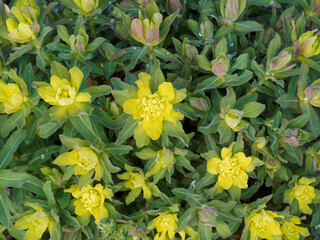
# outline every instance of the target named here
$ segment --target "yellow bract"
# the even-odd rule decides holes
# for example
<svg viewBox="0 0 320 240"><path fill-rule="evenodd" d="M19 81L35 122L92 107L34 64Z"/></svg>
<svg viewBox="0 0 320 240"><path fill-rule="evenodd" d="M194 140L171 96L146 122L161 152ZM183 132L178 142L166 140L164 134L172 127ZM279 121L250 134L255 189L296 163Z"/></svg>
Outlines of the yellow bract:
<svg viewBox="0 0 320 240"><path fill-rule="evenodd" d="M74 171L74 174L79 175L86 175L89 171L94 169L95 171L95 175L94 179L99 181L101 178L103 174L103 169L94 151L89 148L82 148L84 149L79 149L73 150L70 152L64 153L59 156L55 159L53 163L58 165L61 166L72 165L76 165L76 167Z"/></svg>
<svg viewBox="0 0 320 240"><path fill-rule="evenodd" d="M314 36L314 31L308 31L300 36L298 39L298 43L300 47L300 55L302 55L307 58L310 57L320 54L320 37Z"/></svg>
<svg viewBox="0 0 320 240"><path fill-rule="evenodd" d="M283 222L281 228L283 235L283 239L286 240L298 240L300 239L299 235L301 235L304 237L306 237L310 235L308 228L297 226L297 225L301 224L299 217L293 216L292 218L288 220Z"/></svg>
<svg viewBox="0 0 320 240"><path fill-rule="evenodd" d="M35 213L29 214L19 219L15 224L15 228L19 229L20 230L24 229L28 229L25 236L24 240L36 240L41 239L41 237L48 227L50 229L54 226L54 222L50 219L49 218L44 209L37 203L26 203L26 205L31 207L37 211L33 212Z"/></svg>
<svg viewBox="0 0 320 240"><path fill-rule="evenodd" d="M70 189L66 189L65 192L70 192L74 198L79 199L74 202L75 208L75 214L84 218L88 220L92 214L95 218L95 222L98 226L101 220L99 219L108 217L108 212L104 205L105 198L111 199L113 195L112 190L108 188L103 188L102 184L98 184L94 187L90 186L92 185L87 185L80 190L79 191L78 185L72 185Z"/></svg>
<svg viewBox="0 0 320 240"><path fill-rule="evenodd" d="M207 171L212 174L219 174L217 183L222 189L228 190L231 186L235 186L241 188L247 188L248 174L247 176L246 172L250 172L254 170L254 166L252 163L252 157L246 157L244 153L240 152L235 154L232 157L232 145L228 148L224 147L221 151L221 159L216 157L209 160L207 164Z"/></svg>
<svg viewBox="0 0 320 240"><path fill-rule="evenodd" d="M164 148L164 149L159 150L157 153L156 163L154 167L148 172L146 173L146 177L149 177L155 174L160 170L164 168L166 168L169 170L175 162L176 160L172 152Z"/></svg>
<svg viewBox="0 0 320 240"><path fill-rule="evenodd" d="M17 84L13 83L11 83L7 84L0 80L0 113L4 113L9 114L13 113L17 111L23 107L25 102L28 101L28 97L23 95L22 92Z"/></svg>
<svg viewBox="0 0 320 240"><path fill-rule="evenodd" d="M143 196L145 199L149 199L151 197L151 193L150 189L145 180L145 176L141 173L125 172L125 173L117 175L119 179L123 180L127 180L124 185L126 187L131 189L132 190L129 194L128 196L130 196L131 195L133 199L127 200L127 204L128 204L134 200L141 192L143 189Z"/></svg>
<svg viewBox="0 0 320 240"><path fill-rule="evenodd" d="M52 76L50 80L50 85L46 83L42 83L38 90L39 94L43 99L43 100L52 105L56 105L51 110L50 114L52 118L60 122L66 119L70 115L76 115L82 112L87 112L89 107L87 103L91 101L91 97L89 93L78 93L78 91L84 75L79 68L75 67L69 70L71 77L70 81L65 78L61 79L55 75Z"/></svg>
<svg viewBox="0 0 320 240"><path fill-rule="evenodd" d="M74 0L74 1L78 7L82 10L85 15L92 13L98 6L99 4L99 0Z"/></svg>
<svg viewBox="0 0 320 240"><path fill-rule="evenodd" d="M295 184L295 186L294 187L289 189L285 191L284 196L284 201L287 203L291 204L295 198L298 202L299 208L303 213L308 214L312 214L312 210L308 205L312 203L312 201L315 197L316 196L314 187L310 186L309 184L314 182L316 181L314 178L310 179L303 177Z"/></svg>
<svg viewBox="0 0 320 240"><path fill-rule="evenodd" d="M33 0L18 0L15 6L11 8L11 11L18 21L18 22L11 18L7 19L6 23L9 34L8 36L12 41L20 43L25 43L36 39L36 37L38 34L40 27L37 22L37 18L40 12L40 7L36 5Z"/></svg>
<svg viewBox="0 0 320 240"><path fill-rule="evenodd" d="M159 214L159 216L154 219L152 223L153 227L156 227L158 233L156 235L154 239L155 240L167 240L167 233L169 238L169 239L173 239L173 238L175 234L174 230L177 228L177 223L178 221L177 214ZM183 231L179 232L180 235L183 240L185 239L185 231Z"/></svg>
<svg viewBox="0 0 320 240"><path fill-rule="evenodd" d="M250 232L250 240L258 240L259 238L264 239L269 239L267 240L276 239L273 237L278 237L278 239L281 239L281 235L282 233L280 228L280 224L273 218L278 217L283 217L271 211L266 211L263 209L260 210L256 210L251 213L245 220L246 227L249 228Z"/></svg>
<svg viewBox="0 0 320 240"><path fill-rule="evenodd" d="M173 110L173 104L177 103L181 101L185 98L185 89L178 91L174 89L171 83L167 82L162 83L158 88L158 92L152 93L150 89L149 83L151 76L146 73L140 73L139 78L136 82L139 88L137 92L137 98L127 100L123 106L123 111L128 114L132 114L134 119L142 119L139 124L135 131L134 135L136 140L139 141L138 136L144 136L145 134L153 140L157 140L160 136L162 131L163 125L163 120L169 121L175 123L179 120L182 120L184 116L179 112Z"/></svg>

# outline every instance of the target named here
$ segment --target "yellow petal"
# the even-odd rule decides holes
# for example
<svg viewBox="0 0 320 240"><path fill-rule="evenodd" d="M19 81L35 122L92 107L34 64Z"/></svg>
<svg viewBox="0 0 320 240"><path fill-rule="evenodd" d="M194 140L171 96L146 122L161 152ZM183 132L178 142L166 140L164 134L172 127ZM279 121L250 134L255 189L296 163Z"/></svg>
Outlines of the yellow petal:
<svg viewBox="0 0 320 240"><path fill-rule="evenodd" d="M98 163L95 168L95 175L94 180L100 181L103 175L103 169L100 163Z"/></svg>
<svg viewBox="0 0 320 240"><path fill-rule="evenodd" d="M170 102L175 99L175 92L173 87L171 83L169 82L163 82L158 88L158 92L157 92L161 97L165 97L167 102Z"/></svg>
<svg viewBox="0 0 320 240"><path fill-rule="evenodd" d="M57 102L56 96L57 92L53 88L49 86L44 86L46 87L40 87L38 90L38 92L41 98L46 102L52 105L59 105L58 100Z"/></svg>
<svg viewBox="0 0 320 240"><path fill-rule="evenodd" d="M155 166L148 172L147 171L146 176L147 178L157 173L162 167L162 162L158 161L160 162L157 162Z"/></svg>
<svg viewBox="0 0 320 240"><path fill-rule="evenodd" d="M233 185L238 186L238 187L243 189L248 188L247 181L248 183L248 175L242 170L240 170L238 175L235 178L234 176Z"/></svg>
<svg viewBox="0 0 320 240"><path fill-rule="evenodd" d="M140 97L140 99L146 96L151 94L151 90L150 89L145 87L141 87L141 89L140 87L137 93L139 99Z"/></svg>
<svg viewBox="0 0 320 240"><path fill-rule="evenodd" d="M183 89L179 90L175 90L175 99L172 100L171 103L174 104L181 102L182 100L186 98L187 94L186 96L186 89Z"/></svg>
<svg viewBox="0 0 320 240"><path fill-rule="evenodd" d="M233 182L232 180L222 176L223 175L219 174L217 183L218 183L219 186L224 189L227 190L232 186Z"/></svg>
<svg viewBox="0 0 320 240"><path fill-rule="evenodd" d="M73 104L71 104L67 106L69 115L73 116L78 115L84 114L89 115L90 115L93 109L90 105L86 103L76 102Z"/></svg>
<svg viewBox="0 0 320 240"><path fill-rule="evenodd" d="M304 227L300 227L298 226L296 227L298 231L302 236L306 237L310 235L308 228Z"/></svg>
<svg viewBox="0 0 320 240"><path fill-rule="evenodd" d="M151 193L150 189L147 185L146 183L142 186L143 192L143 196L145 199L149 199L151 197Z"/></svg>
<svg viewBox="0 0 320 240"><path fill-rule="evenodd" d="M160 117L154 120L151 119L148 121L145 119L142 120L143 128L147 134L152 140L156 140L159 139L160 136L162 131L163 125L163 121L162 117Z"/></svg>
<svg viewBox="0 0 320 240"><path fill-rule="evenodd" d="M86 92L87 93L79 93L76 95L75 102L91 102L91 98L90 94Z"/></svg>
<svg viewBox="0 0 320 240"><path fill-rule="evenodd" d="M77 200L74 202L75 208L75 214L79 216L81 216L87 214L88 210L85 208L83 206L81 202L81 200Z"/></svg>
<svg viewBox="0 0 320 240"><path fill-rule="evenodd" d="M14 226L16 226L14 227L20 230L28 228L28 223L29 225L28 219L34 214L29 214L21 218L16 222Z"/></svg>
<svg viewBox="0 0 320 240"><path fill-rule="evenodd" d="M133 114L134 119L138 119L141 118L140 113L138 107L138 99L130 99L126 101L123 105L123 111L128 114Z"/></svg>
<svg viewBox="0 0 320 240"><path fill-rule="evenodd" d="M48 114L52 117L51 118L59 122L62 122L66 120L69 116L68 111L68 107L66 106L53 106L48 110Z"/></svg>
<svg viewBox="0 0 320 240"><path fill-rule="evenodd" d="M246 157L244 153L243 152L240 152L236 153L233 157L237 159L239 163L241 168L247 172L250 172L254 170L254 166L250 165L250 164L252 160L252 158L250 157Z"/></svg>
<svg viewBox="0 0 320 240"><path fill-rule="evenodd" d="M71 76L71 86L75 87L76 92L78 91L84 76L82 72L79 68L75 67L73 67L73 68L69 70L69 72Z"/></svg>
<svg viewBox="0 0 320 240"><path fill-rule="evenodd" d="M138 148L140 148L144 146L149 144L150 142L150 138L145 131L142 126L142 122L140 121L134 132L134 139L136 140L136 144Z"/></svg>
<svg viewBox="0 0 320 240"><path fill-rule="evenodd" d="M181 113L174 110L173 109L170 113L170 114L164 116L164 119L173 123L176 124L176 122L183 119L184 117L185 116Z"/></svg>
<svg viewBox="0 0 320 240"><path fill-rule="evenodd" d="M76 166L76 167L74 171L74 174L77 175L86 175L88 172L89 171L81 166L77 165Z"/></svg>
<svg viewBox="0 0 320 240"><path fill-rule="evenodd" d="M65 153L63 153L56 158L53 162L55 164L61 166L72 165L76 164L76 150L73 150L73 151Z"/></svg>
<svg viewBox="0 0 320 240"><path fill-rule="evenodd" d="M101 208L97 208L93 209L92 214L95 218L95 224L99 225L100 223L100 219L102 218L106 218L108 217L108 213L107 209L103 206Z"/></svg>
<svg viewBox="0 0 320 240"><path fill-rule="evenodd" d="M303 184L308 185L316 181L316 179L314 178L310 179L305 177L302 177L298 182L299 184Z"/></svg>
<svg viewBox="0 0 320 240"><path fill-rule="evenodd" d="M221 156L222 160L228 157L231 157L232 151L232 149L230 148L223 147L223 149L221 151Z"/></svg>
<svg viewBox="0 0 320 240"><path fill-rule="evenodd" d="M14 20L10 18L8 18L6 22L7 28L10 33L14 31L18 26L18 23Z"/></svg>
<svg viewBox="0 0 320 240"><path fill-rule="evenodd" d="M139 88L145 88L150 89L149 84L149 80L150 82L151 77L150 75L144 72L142 72L138 74L138 78L140 78L135 82Z"/></svg>
<svg viewBox="0 0 320 240"><path fill-rule="evenodd" d="M212 174L218 174L217 169L218 171L219 164L222 162L221 159L217 158L212 158L208 161L207 166L207 171Z"/></svg>
<svg viewBox="0 0 320 240"><path fill-rule="evenodd" d="M306 214L311 215L312 213L312 209L308 206L309 205L303 202L299 201L298 202L299 208L301 211L302 212Z"/></svg>

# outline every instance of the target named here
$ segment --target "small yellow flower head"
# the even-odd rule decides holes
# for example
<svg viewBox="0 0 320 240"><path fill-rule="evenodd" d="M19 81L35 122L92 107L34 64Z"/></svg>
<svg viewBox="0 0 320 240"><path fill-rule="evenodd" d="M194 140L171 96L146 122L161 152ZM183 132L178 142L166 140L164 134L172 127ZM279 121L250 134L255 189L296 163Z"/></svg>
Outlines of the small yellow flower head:
<svg viewBox="0 0 320 240"><path fill-rule="evenodd" d="M279 237L277 238L281 239L280 237L282 233L280 228L280 224L273 218L278 217L282 217L271 211L266 211L263 209L259 210L256 210L251 213L245 220L246 228L249 228L250 232L250 240L259 240L259 236L262 239L266 239L270 240L275 238L273 237Z"/></svg>
<svg viewBox="0 0 320 240"><path fill-rule="evenodd" d="M235 186L243 189L248 187L247 183L248 179L246 172L250 172L253 171L255 166L252 163L252 157L246 157L243 152L238 152L232 156L232 145L228 148L224 147L221 151L221 159L217 157L212 158L208 161L207 166L207 171L212 174L219 174L217 183L222 189L228 190L231 186Z"/></svg>
<svg viewBox="0 0 320 240"><path fill-rule="evenodd" d="M316 181L314 178L310 179L303 177L295 184L295 186L294 187L289 189L285 191L284 196L284 202L287 203L291 204L295 198L298 202L299 208L303 213L308 214L312 214L312 210L308 205L312 203L312 201L315 197L316 196L314 187L309 185L310 184Z"/></svg>
<svg viewBox="0 0 320 240"><path fill-rule="evenodd" d="M139 88L137 92L137 98L127 100L123 106L123 111L128 114L132 114L135 119L142 119L139 123L138 127L135 130L135 139L137 140L136 136L140 135L145 134L153 140L157 140L160 136L162 131L163 125L163 120L169 121L175 123L179 120L182 120L184 116L179 112L173 110L173 105L181 101L185 98L185 89L178 91L174 89L171 83L167 82L162 83L158 88L158 92L152 93L149 86L149 82L152 77L146 73L140 73L139 78L136 82Z"/></svg>
<svg viewBox="0 0 320 240"><path fill-rule="evenodd" d="M298 43L300 47L300 55L301 55L307 58L316 55L320 54L320 37L314 36L314 32L316 31L308 31L300 36L298 39Z"/></svg>
<svg viewBox="0 0 320 240"><path fill-rule="evenodd" d="M133 19L131 23L132 37L137 41L145 45L150 45L155 46L159 44L160 43L159 38L159 32L160 26L162 22L162 15L158 12L153 14L153 18L152 19L148 19L148 18L144 19L142 15L140 14L139 20L138 18Z"/></svg>
<svg viewBox="0 0 320 240"><path fill-rule="evenodd" d="M142 190L143 190L143 196L145 199L149 199L151 196L151 192L149 186L148 186L144 176L142 172L138 173L129 172L129 171L122 174L117 175L119 179L124 180L126 180L124 186L132 190L129 194L129 195L133 195L136 197L134 198L132 199L130 198L126 199L127 206L129 204L137 197L138 197Z"/></svg>
<svg viewBox="0 0 320 240"><path fill-rule="evenodd" d="M298 226L296 226L301 224L299 217L295 216L292 217L292 218L282 223L281 230L283 234L283 239L286 240L298 240L300 239L299 235L306 237L310 235L308 228Z"/></svg>
<svg viewBox="0 0 320 240"><path fill-rule="evenodd" d="M44 209L37 203L26 203L26 205L31 207L36 210L33 214L29 214L19 219L15 224L15 228L19 229L20 230L24 229L28 229L25 236L24 240L36 240L41 239L41 237L48 227L50 228L53 224L52 220L50 220Z"/></svg>
<svg viewBox="0 0 320 240"><path fill-rule="evenodd" d="M156 235L154 239L155 240L164 240L168 239L167 236L168 233L169 239L171 239L174 237L175 233L174 231L177 227L178 217L177 219L177 214L159 214L159 216L153 220L152 226L156 227L158 233ZM180 235L183 240L185 239L185 232L183 231L178 233L180 234Z"/></svg>
<svg viewBox="0 0 320 240"><path fill-rule="evenodd" d="M243 113L244 112L236 109L230 109L225 116L225 121L230 128L233 129L237 127L240 123L242 118Z"/></svg>
<svg viewBox="0 0 320 240"><path fill-rule="evenodd" d="M7 84L0 80L0 113L4 113L9 114L13 113L17 111L23 107L25 102L29 99L28 97L23 95L22 92L17 84L13 83L9 83Z"/></svg>
<svg viewBox="0 0 320 240"><path fill-rule="evenodd" d="M99 219L108 217L108 212L104 205L105 199L111 199L113 196L112 190L108 188L103 188L102 184L98 184L94 187L90 186L92 185L87 185L80 190L79 191L78 185L72 185L70 189L66 189L65 192L70 192L74 198L79 199L74 202L75 208L75 215L82 216L89 219L92 214L95 218L95 222L98 226L101 220Z"/></svg>
<svg viewBox="0 0 320 240"><path fill-rule="evenodd" d="M66 119L68 115L76 115L83 111L89 107L86 103L90 103L91 97L89 93L85 92L78 92L81 83L84 75L79 68L75 67L69 70L69 72L71 77L70 81L65 78L61 79L55 75L51 76L50 85L46 83L42 83L38 89L39 94L43 100L52 105L59 106L52 111L51 116L58 121Z"/></svg>
<svg viewBox="0 0 320 240"><path fill-rule="evenodd" d="M35 0L18 0L15 6L11 8L11 11L20 23L25 23L29 25L37 21L37 17L39 16L40 12L40 7L33 1Z"/></svg>
<svg viewBox="0 0 320 240"><path fill-rule="evenodd" d="M83 11L83 15L89 15L97 8L99 4L99 0L74 0L74 1L79 8Z"/></svg>
<svg viewBox="0 0 320 240"><path fill-rule="evenodd" d="M95 171L95 177L94 179L99 181L101 178L103 174L103 169L101 165L98 160L98 158L96 154L92 149L88 148L84 148L80 149L76 149L70 152L64 153L59 156L55 159L53 163L58 165L61 166L72 165L76 165L76 167L74 171L74 174L79 175L86 175L89 171L94 169Z"/></svg>
<svg viewBox="0 0 320 240"><path fill-rule="evenodd" d="M38 24L39 23L34 22L33 24L29 25L23 22L19 23L18 23L14 20L12 18L8 18L6 22L9 34L8 36L11 41L19 43L24 43L29 42L35 40L40 28Z"/></svg>
<svg viewBox="0 0 320 240"><path fill-rule="evenodd" d="M176 161L176 160L173 153L169 150L165 148L163 148L157 152L156 164L155 165L150 171L146 173L146 177L149 177L155 174L162 169L166 169L170 170L173 165Z"/></svg>
<svg viewBox="0 0 320 240"><path fill-rule="evenodd" d="M220 54L216 59L211 62L212 68L212 73L213 73L217 76L222 76L226 75L230 67L230 63L229 59L227 59L225 54Z"/></svg>

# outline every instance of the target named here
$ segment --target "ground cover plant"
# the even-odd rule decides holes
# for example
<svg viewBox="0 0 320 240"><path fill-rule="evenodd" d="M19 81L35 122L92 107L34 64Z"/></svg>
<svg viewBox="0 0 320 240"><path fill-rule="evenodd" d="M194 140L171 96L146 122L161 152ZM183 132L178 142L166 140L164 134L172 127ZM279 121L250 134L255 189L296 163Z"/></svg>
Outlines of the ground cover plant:
<svg viewBox="0 0 320 240"><path fill-rule="evenodd" d="M126 0L66 0L56 1L34 0L14 0L0 3L0 239L40 239L163 240L260 239L279 240L320 239L320 194L319 190L320 144L320 31L320 0Z"/></svg>

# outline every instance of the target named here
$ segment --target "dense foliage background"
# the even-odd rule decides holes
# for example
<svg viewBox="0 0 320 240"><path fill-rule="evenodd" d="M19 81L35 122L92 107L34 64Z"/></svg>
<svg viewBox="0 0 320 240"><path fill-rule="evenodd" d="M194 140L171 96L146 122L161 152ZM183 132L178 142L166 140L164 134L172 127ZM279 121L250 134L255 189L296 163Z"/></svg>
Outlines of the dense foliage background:
<svg viewBox="0 0 320 240"><path fill-rule="evenodd" d="M320 37L317 29L320 25L320 0L123 0L68 0L54 1L32 0L0 1L0 193L0 239L74 239L108 239L112 240L183 239L195 240L226 239L318 239L320 222L319 168L320 164Z"/></svg>

